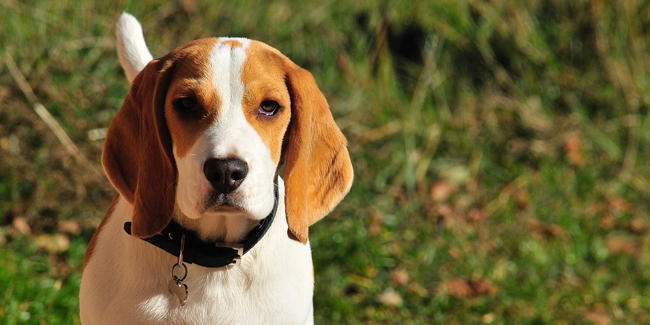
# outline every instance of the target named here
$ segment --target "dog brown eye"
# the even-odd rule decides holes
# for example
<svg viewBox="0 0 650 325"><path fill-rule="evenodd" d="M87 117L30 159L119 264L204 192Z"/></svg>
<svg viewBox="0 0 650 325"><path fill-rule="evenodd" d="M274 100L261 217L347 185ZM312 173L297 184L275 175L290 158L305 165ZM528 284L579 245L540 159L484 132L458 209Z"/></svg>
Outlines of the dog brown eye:
<svg viewBox="0 0 650 325"><path fill-rule="evenodd" d="M175 104L176 108L184 112L194 112L198 110L198 106L196 101L192 98L186 97L182 98L180 98L175 101Z"/></svg>
<svg viewBox="0 0 650 325"><path fill-rule="evenodd" d="M265 101L263 102L262 102L259 109L259 113L269 116L275 115L279 107L278 103L274 101Z"/></svg>

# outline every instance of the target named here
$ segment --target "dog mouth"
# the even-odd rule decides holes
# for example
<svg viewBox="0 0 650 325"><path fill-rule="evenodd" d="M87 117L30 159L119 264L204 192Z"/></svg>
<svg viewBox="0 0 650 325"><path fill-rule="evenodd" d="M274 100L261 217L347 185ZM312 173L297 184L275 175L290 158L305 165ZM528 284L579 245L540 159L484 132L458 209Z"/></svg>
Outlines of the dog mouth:
<svg viewBox="0 0 650 325"><path fill-rule="evenodd" d="M243 207L239 201L234 195L212 192L210 192L208 196L202 205L201 213L213 212L228 213L240 213L244 211Z"/></svg>

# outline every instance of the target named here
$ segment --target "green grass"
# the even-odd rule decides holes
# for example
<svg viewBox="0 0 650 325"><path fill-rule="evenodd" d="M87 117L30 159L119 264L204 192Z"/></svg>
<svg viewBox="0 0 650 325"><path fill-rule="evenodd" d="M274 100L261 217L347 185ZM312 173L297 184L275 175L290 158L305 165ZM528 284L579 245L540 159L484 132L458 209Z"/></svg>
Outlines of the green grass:
<svg viewBox="0 0 650 325"><path fill-rule="evenodd" d="M0 311L0 319L3 319L5 324L37 323L44 324L65 324L78 323L78 294L81 275L78 271L81 266L87 241L81 238L76 239L67 251L54 257L38 251L34 244L26 237L21 237L13 240L9 247L0 251L0 281L3 285L2 289L2 307Z"/></svg>
<svg viewBox="0 0 650 325"><path fill-rule="evenodd" d="M645 2L566 1L385 1L267 2L247 1L211 3L188 0L176 2L0 1L0 168L0 321L6 323L76 323L77 297L84 247L107 208L114 192L105 182L69 155L30 107L5 65L5 52L14 58L38 97L97 169L103 141L88 141L87 131L108 126L129 89L115 53L113 23L124 9L140 19L151 51L157 57L190 40L210 36L240 36L260 40L272 45L312 72L329 101L337 122L349 140L356 178L351 192L332 214L310 229L316 270L315 315L316 323L465 324L641 324L650 322L650 217L650 114L650 5ZM64 251L39 248L32 236L16 236L12 221L26 219L35 235L58 233L60 220L77 220L82 226L81 235L69 235L72 244ZM391 305L377 298L389 289L401 297L402 304Z"/></svg>

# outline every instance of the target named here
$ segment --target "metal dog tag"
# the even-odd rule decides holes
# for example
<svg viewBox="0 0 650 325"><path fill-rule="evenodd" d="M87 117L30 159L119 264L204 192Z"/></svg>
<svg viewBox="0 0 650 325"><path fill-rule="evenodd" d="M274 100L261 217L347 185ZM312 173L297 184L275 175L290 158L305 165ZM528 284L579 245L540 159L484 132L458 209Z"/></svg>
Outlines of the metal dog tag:
<svg viewBox="0 0 650 325"><path fill-rule="evenodd" d="M183 257L185 241L185 235L183 234L181 238L181 246L178 258L178 262L172 266L171 274L171 278L168 285L168 290L179 299L180 306L185 306L188 296L188 286L182 282L187 277L188 271L187 266L183 262ZM182 276L177 275L175 272L178 269L183 271Z"/></svg>
<svg viewBox="0 0 650 325"><path fill-rule="evenodd" d="M168 287L169 291L179 299L179 302L181 306L185 306L188 296L188 286L180 281L176 281L172 278L169 282Z"/></svg>

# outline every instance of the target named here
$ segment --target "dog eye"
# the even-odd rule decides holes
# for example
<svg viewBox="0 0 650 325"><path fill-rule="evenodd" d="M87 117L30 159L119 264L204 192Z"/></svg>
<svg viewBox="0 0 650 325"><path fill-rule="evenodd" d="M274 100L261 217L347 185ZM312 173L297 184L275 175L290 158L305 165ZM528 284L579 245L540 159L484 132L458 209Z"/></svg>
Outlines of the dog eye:
<svg viewBox="0 0 650 325"><path fill-rule="evenodd" d="M275 101L265 101L260 104L259 113L263 114L267 116L271 116L276 114L279 108L279 104Z"/></svg>
<svg viewBox="0 0 650 325"><path fill-rule="evenodd" d="M185 97L177 99L174 103L177 109L187 113L194 112L198 110L198 106L196 101L192 98L186 97Z"/></svg>

